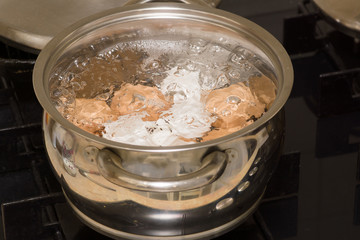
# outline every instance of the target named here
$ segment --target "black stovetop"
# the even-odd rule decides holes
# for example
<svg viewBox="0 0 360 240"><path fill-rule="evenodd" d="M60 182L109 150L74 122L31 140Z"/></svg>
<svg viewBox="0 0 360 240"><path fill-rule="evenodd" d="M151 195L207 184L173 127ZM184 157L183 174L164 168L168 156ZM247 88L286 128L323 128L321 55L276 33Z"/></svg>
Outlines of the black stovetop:
<svg viewBox="0 0 360 240"><path fill-rule="evenodd" d="M284 151L277 169L268 186L265 196L256 212L242 225L217 239L269 240L274 239L343 239L356 240L360 238L360 43L352 38L335 30L322 19L318 11L309 1L279 0L268 1L262 0L222 0L219 8L244 16L264 27L282 42L291 56L295 74L294 87L291 95L285 106L286 118L286 135ZM82 224L67 205L58 183L49 167L42 139L41 125L42 109L37 101L32 88L32 71L36 56L0 42L0 191L1 217L0 239L13 240L25 239L50 240L74 240L109 239Z"/></svg>

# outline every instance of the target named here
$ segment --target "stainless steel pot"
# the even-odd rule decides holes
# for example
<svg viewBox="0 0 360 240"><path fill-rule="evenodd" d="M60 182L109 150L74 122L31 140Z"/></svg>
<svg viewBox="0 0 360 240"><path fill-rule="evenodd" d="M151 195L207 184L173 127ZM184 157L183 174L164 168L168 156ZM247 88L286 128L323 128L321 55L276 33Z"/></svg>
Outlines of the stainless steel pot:
<svg viewBox="0 0 360 240"><path fill-rule="evenodd" d="M85 19L66 29L52 40L41 52L36 62L33 79L35 92L45 111L43 125L45 142L50 161L55 173L58 177L70 205L77 214L86 224L103 233L115 238L140 239L199 239L215 237L231 229L240 223L255 210L265 190L267 183L277 164L281 151L284 135L284 115L282 109L290 93L293 80L292 65L286 52L278 41L267 32L255 24L241 17L220 10L194 4L164 3L150 3L152 4L131 5L97 14ZM277 97L269 110L259 119L247 127L230 135L206 142L170 147L156 147L140 146L118 143L93 135L76 127L66 120L56 109L50 99L49 92L49 80L60 71L65 71L75 59L89 53L83 49L103 50L120 41L130 41L139 37L154 38L171 34L211 39L226 39L228 48L234 48L239 44L248 47L257 55L265 59L268 65L264 70L277 86Z"/></svg>

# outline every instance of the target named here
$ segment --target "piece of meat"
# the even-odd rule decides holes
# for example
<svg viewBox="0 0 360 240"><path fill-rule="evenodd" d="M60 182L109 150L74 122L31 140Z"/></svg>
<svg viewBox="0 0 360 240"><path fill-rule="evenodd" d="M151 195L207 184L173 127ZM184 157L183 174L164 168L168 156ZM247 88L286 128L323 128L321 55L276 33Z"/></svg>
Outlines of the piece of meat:
<svg viewBox="0 0 360 240"><path fill-rule="evenodd" d="M94 99L76 98L75 107L73 111L69 120L74 124L80 128L91 133L102 136L101 134L103 127L103 123L116 120L118 116L115 114L113 112L107 104L103 101Z"/></svg>
<svg viewBox="0 0 360 240"><path fill-rule="evenodd" d="M226 129L237 127L241 128L246 126L253 122L253 119L257 119L264 113L265 109L265 104L259 101L250 90L244 83L238 83L230 86L226 88L218 89L211 92L208 96L206 100L206 109L210 112L217 116L217 121L213 122L213 127L217 128Z"/></svg>
<svg viewBox="0 0 360 240"><path fill-rule="evenodd" d="M133 85L128 83L124 85L119 90L115 92L110 106L112 110L120 115L125 115L144 111L148 114L142 120L149 121L156 121L162 113L163 111L167 110L171 107L171 103L165 100L165 98L161 91L155 87L150 87L138 84L139 85Z"/></svg>

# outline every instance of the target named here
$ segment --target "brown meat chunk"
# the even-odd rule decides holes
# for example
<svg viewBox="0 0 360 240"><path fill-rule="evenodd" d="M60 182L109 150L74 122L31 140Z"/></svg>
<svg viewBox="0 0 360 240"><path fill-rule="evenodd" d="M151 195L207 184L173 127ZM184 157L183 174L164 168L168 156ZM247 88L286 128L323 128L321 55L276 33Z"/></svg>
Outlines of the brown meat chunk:
<svg viewBox="0 0 360 240"><path fill-rule="evenodd" d="M150 87L142 85L133 85L128 83L124 85L119 90L115 92L110 106L112 110L120 115L125 115L144 111L149 115L142 120L149 121L155 121L158 119L162 112L170 108L172 103L167 102L163 94L155 87Z"/></svg>

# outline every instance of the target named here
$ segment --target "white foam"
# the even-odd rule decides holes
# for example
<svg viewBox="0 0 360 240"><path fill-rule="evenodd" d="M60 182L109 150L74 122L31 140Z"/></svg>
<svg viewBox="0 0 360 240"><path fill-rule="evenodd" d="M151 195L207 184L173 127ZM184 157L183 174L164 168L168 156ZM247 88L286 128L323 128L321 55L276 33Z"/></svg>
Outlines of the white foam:
<svg viewBox="0 0 360 240"><path fill-rule="evenodd" d="M205 103L201 101L203 93L199 82L199 71L191 72L183 69L179 70L174 68L169 71L168 77L164 79L161 85L161 89L160 89L165 96L172 95L174 103L171 108L163 113L163 118L168 122L172 129L180 136L186 138L198 138L203 136L206 132L210 131L211 124L215 119L210 113L205 110ZM172 86L170 90L168 86Z"/></svg>
<svg viewBox="0 0 360 240"><path fill-rule="evenodd" d="M131 114L118 117L117 121L104 124L106 130L102 137L115 141L137 145L160 146L165 146L185 144L190 143L181 139L193 139L201 137L210 130L212 122L216 120L205 108L205 103L201 101L203 93L199 84L199 72L192 72L184 70L179 71L175 68L168 71L168 77L162 82L160 90L166 97L172 97L174 103L171 108L163 112L158 121L145 121L141 120L146 116L146 113Z"/></svg>
<svg viewBox="0 0 360 240"><path fill-rule="evenodd" d="M103 137L114 141L131 144L137 145L156 146L177 145L186 144L186 142L181 140L174 134L172 132L168 124L162 119L155 121L143 121L142 118L146 116L146 113L139 113L135 114L132 114L120 116L118 120L108 123L104 123L105 129Z"/></svg>

